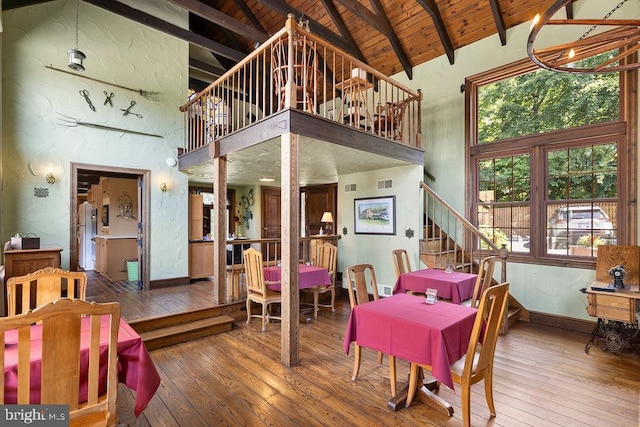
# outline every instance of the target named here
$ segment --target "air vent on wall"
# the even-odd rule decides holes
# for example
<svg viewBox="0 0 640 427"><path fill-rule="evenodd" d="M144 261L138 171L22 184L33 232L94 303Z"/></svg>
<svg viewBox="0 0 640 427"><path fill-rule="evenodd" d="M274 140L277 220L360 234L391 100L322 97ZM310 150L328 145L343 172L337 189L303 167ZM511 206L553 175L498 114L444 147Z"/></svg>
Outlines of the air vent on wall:
<svg viewBox="0 0 640 427"><path fill-rule="evenodd" d="M378 181L378 189L387 189L392 188L392 180L381 180L383 181Z"/></svg>
<svg viewBox="0 0 640 427"><path fill-rule="evenodd" d="M356 184L347 184L346 183L344 192L355 192L356 190Z"/></svg>

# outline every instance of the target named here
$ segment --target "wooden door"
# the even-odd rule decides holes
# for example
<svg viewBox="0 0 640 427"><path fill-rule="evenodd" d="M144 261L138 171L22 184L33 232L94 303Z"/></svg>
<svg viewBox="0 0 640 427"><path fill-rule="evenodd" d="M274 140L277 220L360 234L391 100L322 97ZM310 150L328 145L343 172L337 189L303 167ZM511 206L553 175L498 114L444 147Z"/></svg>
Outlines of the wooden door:
<svg viewBox="0 0 640 427"><path fill-rule="evenodd" d="M306 206L305 212L306 236L317 235L321 227L327 226L321 223L322 214L326 211L331 212L335 221L337 220L336 203L336 184L330 184L326 185L312 186L304 187L301 191L305 193L306 200L305 204ZM332 228L332 234L336 234L335 224L330 224Z"/></svg>
<svg viewBox="0 0 640 427"><path fill-rule="evenodd" d="M281 238L281 189L278 187L261 187L262 215L261 221L262 227L261 238ZM270 244L268 245L263 245L262 251L264 260L280 259L280 244Z"/></svg>

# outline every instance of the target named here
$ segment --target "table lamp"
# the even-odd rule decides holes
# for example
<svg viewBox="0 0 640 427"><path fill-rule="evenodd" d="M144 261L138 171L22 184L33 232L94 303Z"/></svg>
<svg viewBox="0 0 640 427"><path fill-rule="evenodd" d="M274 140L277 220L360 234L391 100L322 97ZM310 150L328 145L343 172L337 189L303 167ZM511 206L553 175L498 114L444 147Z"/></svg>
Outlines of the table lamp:
<svg viewBox="0 0 640 427"><path fill-rule="evenodd" d="M321 219L321 223L326 223L326 234L330 235L332 230L331 227L331 223L333 223L333 217L331 212L327 211L325 212L324 212L322 217Z"/></svg>

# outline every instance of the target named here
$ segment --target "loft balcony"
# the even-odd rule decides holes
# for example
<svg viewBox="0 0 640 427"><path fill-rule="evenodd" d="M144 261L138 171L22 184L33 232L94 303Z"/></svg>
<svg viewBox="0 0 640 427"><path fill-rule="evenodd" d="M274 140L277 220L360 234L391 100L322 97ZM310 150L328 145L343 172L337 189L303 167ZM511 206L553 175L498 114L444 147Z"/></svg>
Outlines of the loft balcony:
<svg viewBox="0 0 640 427"><path fill-rule="evenodd" d="M201 164L215 157L229 154L289 132L415 164L423 164L424 152L421 133L421 92L412 90L391 79L311 33L289 16L284 27L234 67L179 108L185 115L185 145L180 154L180 170Z"/></svg>

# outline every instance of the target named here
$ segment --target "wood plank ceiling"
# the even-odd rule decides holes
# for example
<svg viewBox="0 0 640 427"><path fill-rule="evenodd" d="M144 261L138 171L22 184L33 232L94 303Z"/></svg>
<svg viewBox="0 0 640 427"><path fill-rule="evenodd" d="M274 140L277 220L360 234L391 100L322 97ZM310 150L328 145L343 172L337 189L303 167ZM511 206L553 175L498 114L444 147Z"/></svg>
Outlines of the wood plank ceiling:
<svg viewBox="0 0 640 427"><path fill-rule="evenodd" d="M309 22L309 29L388 76L403 72L411 80L415 66L446 54L449 64L455 64L458 49L486 37L497 37L503 46L509 42L507 29L530 20L539 12L546 10L556 0L319 0L169 0L190 12L190 30L186 31L135 9L135 2L128 2L131 6L115 0L83 0L89 3L176 36L211 52L211 59L190 58L190 67L215 76L221 74L254 49L256 42L261 42L284 26L286 15L292 12L297 19ZM45 2L47 0L3 0L2 5L4 10ZM566 12L571 16L571 5Z"/></svg>

